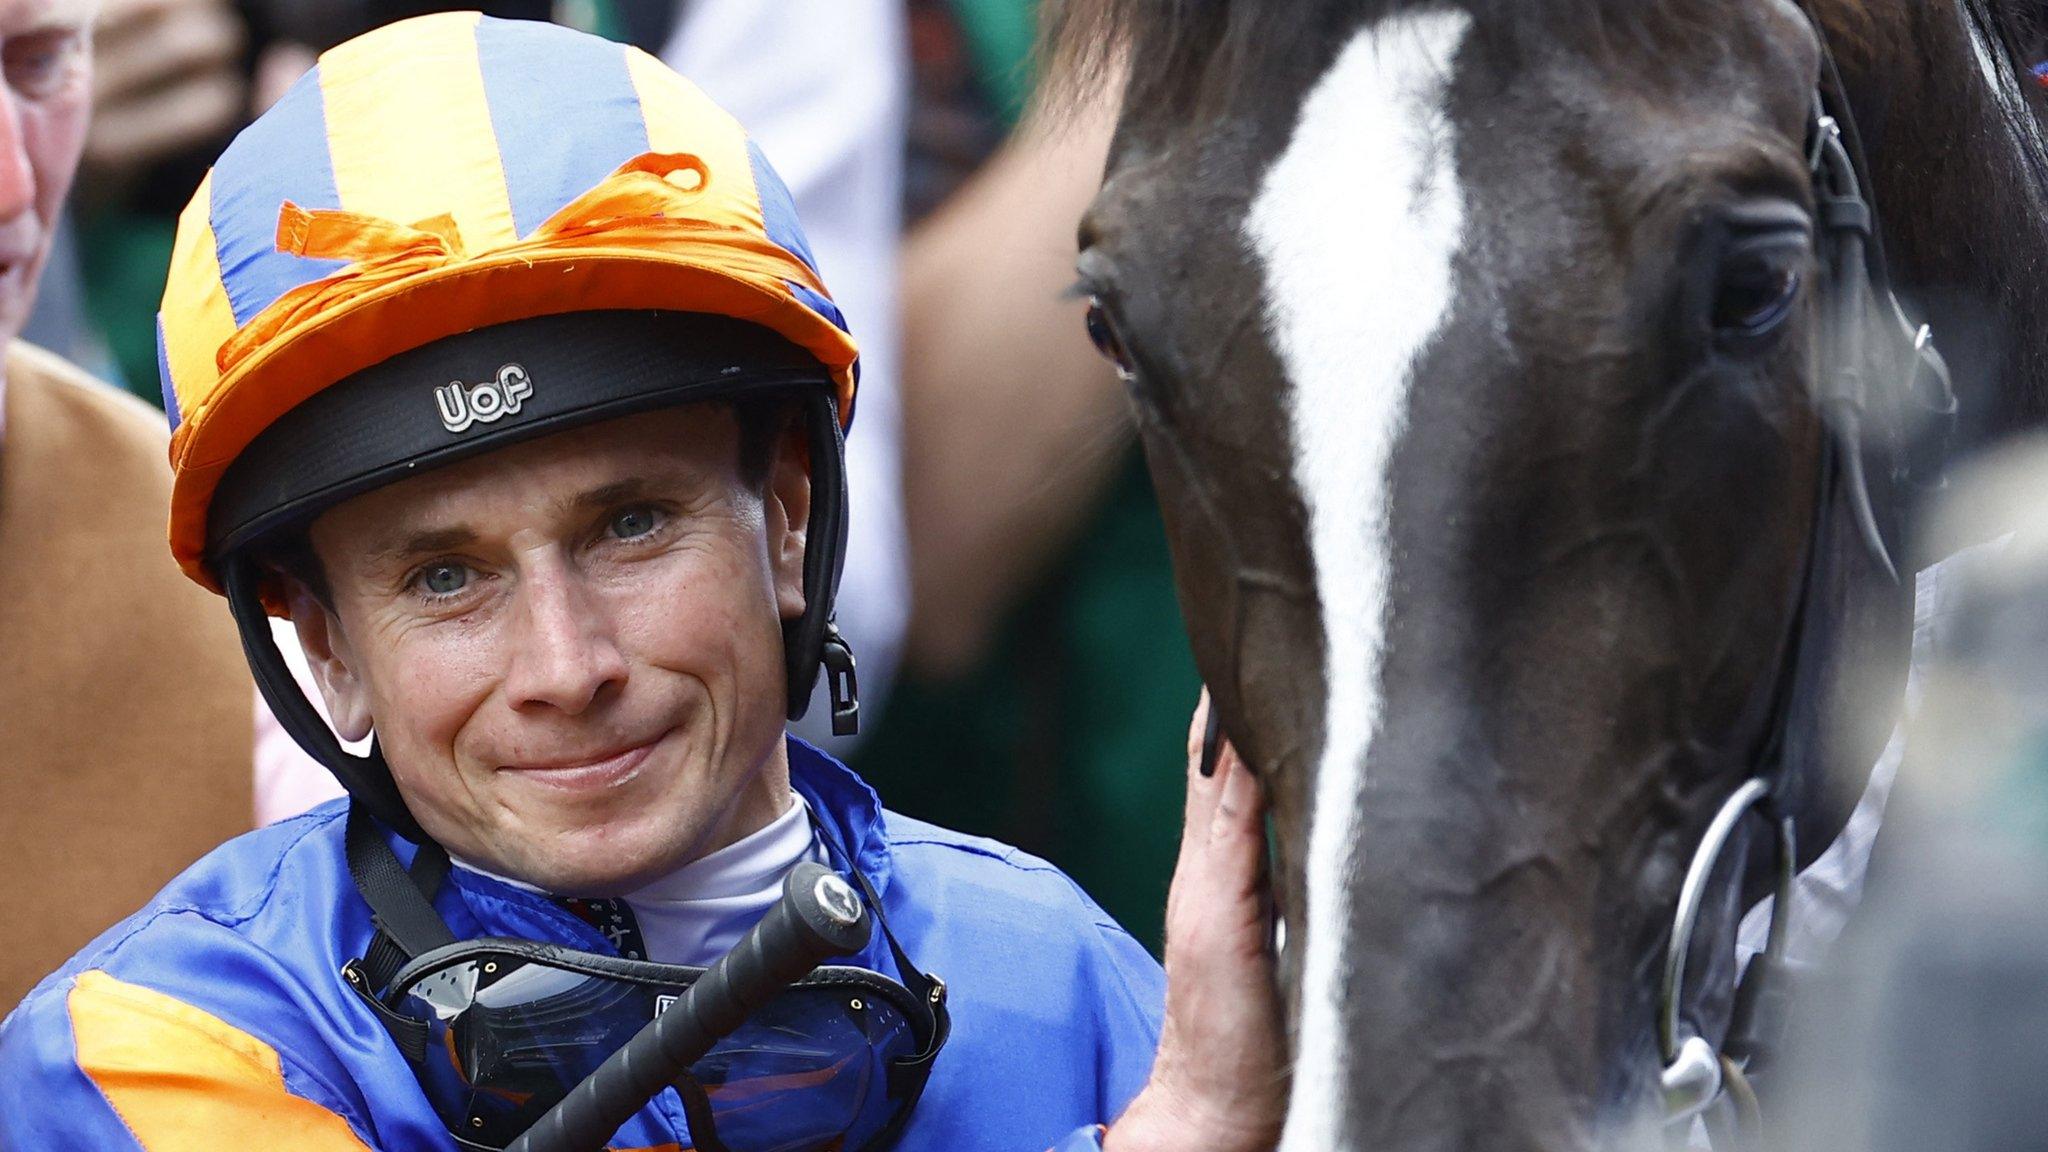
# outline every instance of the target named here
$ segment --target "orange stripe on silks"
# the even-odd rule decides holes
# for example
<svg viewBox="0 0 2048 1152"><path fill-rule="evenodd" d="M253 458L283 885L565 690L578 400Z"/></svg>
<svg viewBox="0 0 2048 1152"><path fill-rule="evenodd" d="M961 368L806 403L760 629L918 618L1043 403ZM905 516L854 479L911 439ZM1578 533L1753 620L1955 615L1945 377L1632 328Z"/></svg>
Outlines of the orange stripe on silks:
<svg viewBox="0 0 2048 1152"><path fill-rule="evenodd" d="M265 1043L203 1011L160 992L126 983L97 970L80 974L68 997L77 1061L146 1152L217 1152L221 1149L288 1149L294 1152L371 1152L341 1117L291 1092L284 1082L279 1054Z"/></svg>
<svg viewBox="0 0 2048 1152"><path fill-rule="evenodd" d="M212 174L210 170L182 214L168 272L164 306L169 308L174 300L181 305L182 315L164 314L164 354L180 412L188 421L208 397L219 376L216 360L219 347L237 331L231 305L223 283L214 234L209 223Z"/></svg>
<svg viewBox="0 0 2048 1152"><path fill-rule="evenodd" d="M334 184L343 210L409 224L444 214L454 216L465 248L473 253L517 239L501 159L487 101L475 35L477 12L452 12L414 19L402 55L394 57L386 39L371 37L334 48L321 57L319 72ZM392 115L410 116L410 123L392 123Z"/></svg>
<svg viewBox="0 0 2048 1152"><path fill-rule="evenodd" d="M710 100L698 87L646 53L634 47L626 51L628 73L639 100L651 152L698 156L708 177L707 195L700 199L694 214L711 222L739 227L757 235L766 235L743 131L729 114Z"/></svg>

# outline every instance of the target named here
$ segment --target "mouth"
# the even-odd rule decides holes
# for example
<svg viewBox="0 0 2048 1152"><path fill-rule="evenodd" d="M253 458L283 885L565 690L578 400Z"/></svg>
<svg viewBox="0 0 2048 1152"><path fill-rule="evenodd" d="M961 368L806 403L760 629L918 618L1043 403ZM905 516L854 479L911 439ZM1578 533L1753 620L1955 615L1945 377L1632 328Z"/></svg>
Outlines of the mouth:
<svg viewBox="0 0 2048 1152"><path fill-rule="evenodd" d="M572 792L594 791L620 786L636 776L654 750L671 733L663 732L650 740L586 755L574 755L516 764L501 765L496 771L512 778L530 782L538 786Z"/></svg>

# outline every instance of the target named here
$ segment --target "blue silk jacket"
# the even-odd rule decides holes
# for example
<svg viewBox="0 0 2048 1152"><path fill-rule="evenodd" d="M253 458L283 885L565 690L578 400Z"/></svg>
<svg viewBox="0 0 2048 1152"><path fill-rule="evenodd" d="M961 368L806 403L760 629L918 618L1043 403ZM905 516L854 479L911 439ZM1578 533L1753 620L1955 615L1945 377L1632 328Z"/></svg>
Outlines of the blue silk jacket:
<svg viewBox="0 0 2048 1152"><path fill-rule="evenodd" d="M372 921L347 872L343 804L338 802L236 839L215 850L41 984L0 1026L0 1151L287 1149L303 1152L451 1150L455 1147L387 1032L344 983L339 969L369 947ZM954 1031L897 1146L900 1152L1027 1152L1098 1147L1095 1125L1113 1120L1144 1081L1156 1045L1163 1006L1163 973L1147 953L1052 865L992 841L963 836L886 811L863 781L821 751L790 741L791 778L828 835L880 891L887 918L914 963L947 981ZM457 868L435 902L458 937L494 935L549 940L592 951L612 950L596 929L546 899ZM677 1150L682 1110L667 1092L620 1131L618 1149ZM855 962L900 979L879 936Z"/></svg>

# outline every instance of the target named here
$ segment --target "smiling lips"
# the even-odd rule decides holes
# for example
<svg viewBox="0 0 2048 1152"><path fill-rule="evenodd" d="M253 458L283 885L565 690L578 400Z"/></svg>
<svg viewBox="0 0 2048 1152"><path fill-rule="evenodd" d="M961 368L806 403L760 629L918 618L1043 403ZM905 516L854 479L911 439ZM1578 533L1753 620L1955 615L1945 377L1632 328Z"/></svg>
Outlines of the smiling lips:
<svg viewBox="0 0 2048 1152"><path fill-rule="evenodd" d="M623 782L636 773L667 733L663 733L649 741L592 757L565 759L555 761L501 766L498 770L545 786L569 790L586 790L604 788Z"/></svg>

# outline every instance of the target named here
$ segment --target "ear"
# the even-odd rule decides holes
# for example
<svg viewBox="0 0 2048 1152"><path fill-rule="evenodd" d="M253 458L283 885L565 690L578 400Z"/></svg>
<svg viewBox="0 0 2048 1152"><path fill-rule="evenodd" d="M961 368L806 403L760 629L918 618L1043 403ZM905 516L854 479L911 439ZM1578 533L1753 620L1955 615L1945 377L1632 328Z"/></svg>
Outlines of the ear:
<svg viewBox="0 0 2048 1152"><path fill-rule="evenodd" d="M367 687L358 672L359 664L335 612L301 582L287 577L284 581L290 616L315 683L319 689L329 718L339 737L346 742L360 741L370 735L372 724Z"/></svg>
<svg viewBox="0 0 2048 1152"><path fill-rule="evenodd" d="M806 606L803 574L812 496L810 463L801 421L793 420L778 438L774 457L764 489L764 518L770 562L780 616L787 621L801 616Z"/></svg>

